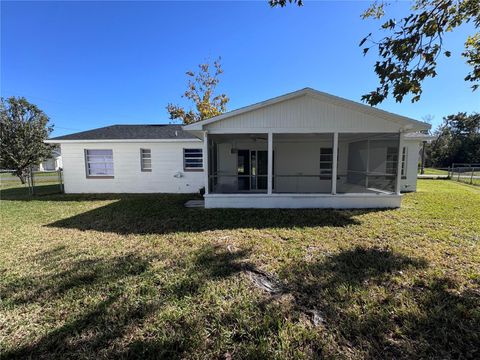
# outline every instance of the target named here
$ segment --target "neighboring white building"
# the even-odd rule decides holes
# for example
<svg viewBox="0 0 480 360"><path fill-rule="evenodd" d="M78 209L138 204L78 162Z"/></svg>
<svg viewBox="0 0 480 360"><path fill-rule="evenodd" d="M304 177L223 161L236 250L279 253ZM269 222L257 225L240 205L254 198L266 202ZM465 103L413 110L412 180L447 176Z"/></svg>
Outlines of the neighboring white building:
<svg viewBox="0 0 480 360"><path fill-rule="evenodd" d="M52 153L51 157L41 162L38 166L38 171L56 171L62 168L63 164L62 163L62 158L60 148L52 149Z"/></svg>
<svg viewBox="0 0 480 360"><path fill-rule="evenodd" d="M117 125L54 138L47 142L60 144L63 160L65 191L71 193L193 193L205 186L205 207L300 208L304 207L327 208L367 208L400 207L401 191L415 191L417 174L419 146L423 139L420 135L404 135L430 129L428 124L357 103L307 88L183 127L176 125Z"/></svg>

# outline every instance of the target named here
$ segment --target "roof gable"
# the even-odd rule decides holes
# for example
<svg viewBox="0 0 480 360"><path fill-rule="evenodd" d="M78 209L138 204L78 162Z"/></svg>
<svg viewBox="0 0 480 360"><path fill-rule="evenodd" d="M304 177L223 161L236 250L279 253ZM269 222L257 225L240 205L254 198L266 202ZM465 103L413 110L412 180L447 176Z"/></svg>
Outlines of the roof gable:
<svg viewBox="0 0 480 360"><path fill-rule="evenodd" d="M353 130L359 127L379 127L389 131L394 131L400 129L414 131L430 129L430 125L419 121L368 106L312 89L306 88L229 112L200 122L184 126L184 130L206 130L226 128L248 127L248 118L250 118L250 126L254 128L294 128L299 125L309 127L313 130L317 129L323 131L334 130L335 124L339 125L342 131Z"/></svg>

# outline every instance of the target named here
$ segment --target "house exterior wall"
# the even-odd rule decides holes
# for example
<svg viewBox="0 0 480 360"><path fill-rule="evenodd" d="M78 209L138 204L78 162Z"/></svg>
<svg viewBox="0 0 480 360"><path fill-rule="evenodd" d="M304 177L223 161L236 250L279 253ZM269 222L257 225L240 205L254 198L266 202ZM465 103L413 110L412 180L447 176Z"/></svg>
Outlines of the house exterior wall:
<svg viewBox="0 0 480 360"><path fill-rule="evenodd" d="M204 179L203 172L184 172L183 167L183 148L201 148L201 142L141 143L65 143L61 143L65 189L67 193L194 193L204 186ZM291 175L299 173L318 173L319 161L318 146L328 146L328 142L323 143L293 142L279 142L274 145L275 165L274 174ZM113 153L115 174L113 179L98 179L86 177L84 149L112 149ZM403 145L407 147L407 171L406 178L401 180L401 191L416 191L419 141L406 141ZM231 153L232 144L219 144L218 153L219 174L236 174L236 155ZM148 148L152 150L152 172L142 172L140 168L140 148ZM348 155L348 144L339 143L338 172L339 176L346 174ZM331 181L314 179L318 183L310 184L311 191L321 191L329 192L331 188ZM235 144L236 148L266 150L266 143L242 142ZM283 192L293 191L292 185L277 179L274 191ZM302 180L302 188L306 187L304 191L309 192L308 180ZM226 178L222 181L235 181L235 178ZM183 177L177 178L173 176L179 173ZM290 167L291 163L295 164L294 168Z"/></svg>
<svg viewBox="0 0 480 360"><path fill-rule="evenodd" d="M274 132L290 132L294 133L303 130L307 132L347 132L351 133L360 132L399 132L401 125L373 115L354 110L344 106L327 102L309 95L305 95L244 113L216 122L205 125L206 130L212 133L266 132L270 130Z"/></svg>
<svg viewBox="0 0 480 360"><path fill-rule="evenodd" d="M417 140L411 140L409 141L404 141L404 145L407 149L406 175L406 177L401 179L401 191L406 192L411 192L416 191L417 185L418 164L420 157L420 147L421 143Z"/></svg>
<svg viewBox="0 0 480 360"><path fill-rule="evenodd" d="M202 148L202 142L182 141L178 142L108 142L62 143L61 147L64 170L63 171L64 184L66 193L194 193L204 186L203 171L183 171L183 148ZM86 178L85 149L113 149L114 178ZM140 148L151 149L152 163L152 172L141 172L140 153Z"/></svg>

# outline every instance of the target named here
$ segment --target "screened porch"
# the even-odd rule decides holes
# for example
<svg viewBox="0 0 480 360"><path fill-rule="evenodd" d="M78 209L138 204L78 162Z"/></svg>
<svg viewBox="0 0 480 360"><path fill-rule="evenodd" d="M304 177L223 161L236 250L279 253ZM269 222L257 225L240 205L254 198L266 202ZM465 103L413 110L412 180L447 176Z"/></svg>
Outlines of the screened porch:
<svg viewBox="0 0 480 360"><path fill-rule="evenodd" d="M399 152L401 137L399 133L318 133L314 134L270 133L257 133L253 134L208 134L208 159L207 163L208 183L207 194L368 194L393 194L398 192L397 171L403 171L406 159ZM398 163L398 158L402 156L402 163ZM271 170L271 181L268 175Z"/></svg>

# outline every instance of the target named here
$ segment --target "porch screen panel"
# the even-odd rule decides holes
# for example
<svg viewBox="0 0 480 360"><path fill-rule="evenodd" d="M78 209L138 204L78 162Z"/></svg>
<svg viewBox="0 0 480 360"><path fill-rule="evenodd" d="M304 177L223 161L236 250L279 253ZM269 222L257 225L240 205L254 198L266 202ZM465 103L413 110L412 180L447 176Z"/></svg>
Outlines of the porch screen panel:
<svg viewBox="0 0 480 360"><path fill-rule="evenodd" d="M363 192L366 184L368 153L368 143L365 139L360 141L354 141L348 144L348 165L345 173L343 173L345 182L341 184L340 189L345 188L345 192L357 192L355 191Z"/></svg>
<svg viewBox="0 0 480 360"><path fill-rule="evenodd" d="M344 155L345 160L339 162L337 188L337 193L373 193L394 192L397 174L399 133L368 133L366 134L339 134L339 142L340 156Z"/></svg>
<svg viewBox="0 0 480 360"><path fill-rule="evenodd" d="M268 154L267 149L267 134L212 134L208 136L212 143L209 160L209 193L239 193L244 194L267 193Z"/></svg>
<svg viewBox="0 0 480 360"><path fill-rule="evenodd" d="M387 135L382 139L374 139L370 140L370 146L368 180L368 188L389 192L394 192L397 174L398 152L398 136L392 137Z"/></svg>
<svg viewBox="0 0 480 360"><path fill-rule="evenodd" d="M333 150L333 134L329 133L316 133L312 134L275 134L273 141L274 154L273 171L273 192L278 193L320 193L327 194L331 193L332 186Z"/></svg>

